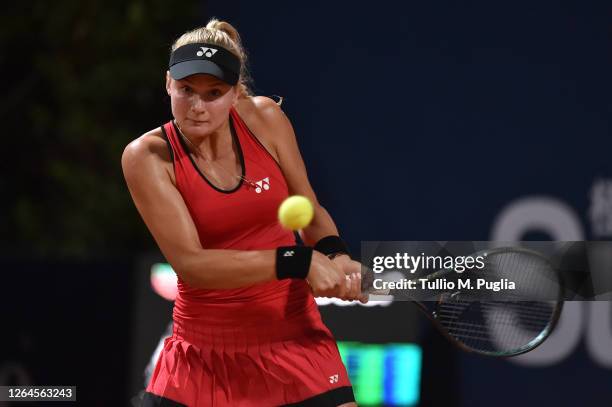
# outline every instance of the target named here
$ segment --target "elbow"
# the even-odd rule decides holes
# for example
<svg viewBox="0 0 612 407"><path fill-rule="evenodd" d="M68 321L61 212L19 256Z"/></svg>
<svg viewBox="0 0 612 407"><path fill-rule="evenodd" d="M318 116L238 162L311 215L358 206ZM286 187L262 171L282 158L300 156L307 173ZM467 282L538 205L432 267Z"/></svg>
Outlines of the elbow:
<svg viewBox="0 0 612 407"><path fill-rule="evenodd" d="M314 202L313 204L314 208L314 213L313 224L318 225L324 225L328 223L331 219L331 217L328 211L320 204L318 202Z"/></svg>
<svg viewBox="0 0 612 407"><path fill-rule="evenodd" d="M327 211L318 201L314 201L313 204L315 214L321 213L327 215L329 215Z"/></svg>
<svg viewBox="0 0 612 407"><path fill-rule="evenodd" d="M196 262L190 259L191 256L182 256L182 260L173 261L171 264L178 278L187 285L193 288L210 288L211 281L209 281L207 274L202 272L202 264L196 265Z"/></svg>
<svg viewBox="0 0 612 407"><path fill-rule="evenodd" d="M190 286L194 286L196 279L194 278L192 270L189 267L182 264L178 265L179 264L172 264L172 267L176 274L179 280L185 283Z"/></svg>

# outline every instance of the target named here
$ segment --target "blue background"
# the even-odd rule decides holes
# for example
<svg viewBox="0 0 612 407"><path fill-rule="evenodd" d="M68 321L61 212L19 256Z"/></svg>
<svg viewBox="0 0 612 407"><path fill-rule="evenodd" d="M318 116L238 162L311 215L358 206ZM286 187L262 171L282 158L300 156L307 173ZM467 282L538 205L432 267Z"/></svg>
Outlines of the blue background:
<svg viewBox="0 0 612 407"><path fill-rule="evenodd" d="M277 94L287 97L283 107L293 123L317 194L355 247L360 240L488 239L491 219L510 199L529 194L551 194L572 204L580 213L587 209L587 191L594 177L610 175L610 86L609 7L572 2L562 5L551 2L514 2L504 5L483 1L464 4L448 1L420 3L380 1L367 7L333 2L299 4L284 2L234 2L230 8L223 2L211 2L209 14L235 23L250 54L256 94Z"/></svg>

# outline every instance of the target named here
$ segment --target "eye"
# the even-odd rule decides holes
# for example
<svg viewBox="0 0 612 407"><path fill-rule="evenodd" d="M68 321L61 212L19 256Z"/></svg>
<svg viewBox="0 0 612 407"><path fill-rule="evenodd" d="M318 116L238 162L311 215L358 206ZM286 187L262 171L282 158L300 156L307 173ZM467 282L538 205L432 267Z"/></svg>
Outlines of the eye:
<svg viewBox="0 0 612 407"><path fill-rule="evenodd" d="M181 92L185 94L190 94L194 91L193 90L190 86L185 85L180 88Z"/></svg>
<svg viewBox="0 0 612 407"><path fill-rule="evenodd" d="M222 93L220 89L213 89L208 93L213 97L218 97L222 95Z"/></svg>

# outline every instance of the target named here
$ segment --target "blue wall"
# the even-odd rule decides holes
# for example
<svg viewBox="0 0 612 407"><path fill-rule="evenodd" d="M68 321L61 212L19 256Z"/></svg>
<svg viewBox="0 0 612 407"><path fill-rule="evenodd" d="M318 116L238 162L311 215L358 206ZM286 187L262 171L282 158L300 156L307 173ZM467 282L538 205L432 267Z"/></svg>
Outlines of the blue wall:
<svg viewBox="0 0 612 407"><path fill-rule="evenodd" d="M583 214L587 208L588 192L594 177L612 175L611 144L609 125L610 63L608 27L609 7L589 6L576 1L562 6L551 2L515 2L506 5L482 1L461 6L455 2L405 2L378 1L370 7L349 3L240 2L228 6L223 2L211 2L208 14L227 19L238 27L250 54L257 94L286 96L284 107L293 122L315 189L355 248L360 240L488 239L493 216L510 200L526 194L549 194L564 200Z"/></svg>

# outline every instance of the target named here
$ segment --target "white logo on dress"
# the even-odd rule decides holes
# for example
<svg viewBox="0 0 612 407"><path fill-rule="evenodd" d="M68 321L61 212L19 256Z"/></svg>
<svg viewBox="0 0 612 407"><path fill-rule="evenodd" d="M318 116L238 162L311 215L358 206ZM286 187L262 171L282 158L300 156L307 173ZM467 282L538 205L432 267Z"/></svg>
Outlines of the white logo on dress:
<svg viewBox="0 0 612 407"><path fill-rule="evenodd" d="M200 47L200 50L195 54L199 57L205 56L208 58L212 57L217 51L217 49L205 47Z"/></svg>
<svg viewBox="0 0 612 407"><path fill-rule="evenodd" d="M332 383L337 383L339 379L339 375L337 374L333 375L329 377L329 382Z"/></svg>
<svg viewBox="0 0 612 407"><path fill-rule="evenodd" d="M294 251L290 250L291 251L287 251L282 255L285 257L292 257L294 255Z"/></svg>
<svg viewBox="0 0 612 407"><path fill-rule="evenodd" d="M259 194L260 193L264 190L266 191L270 189L270 184L269 177L267 177L263 179L254 183L256 184L255 192Z"/></svg>

